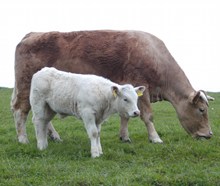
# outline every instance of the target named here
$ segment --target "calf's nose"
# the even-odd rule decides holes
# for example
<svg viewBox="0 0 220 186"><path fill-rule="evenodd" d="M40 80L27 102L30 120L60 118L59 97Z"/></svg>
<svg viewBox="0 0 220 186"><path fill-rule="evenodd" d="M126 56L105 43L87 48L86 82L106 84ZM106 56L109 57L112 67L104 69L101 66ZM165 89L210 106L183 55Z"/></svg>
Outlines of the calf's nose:
<svg viewBox="0 0 220 186"><path fill-rule="evenodd" d="M136 117L140 115L140 111L136 111L132 114L134 114L134 117Z"/></svg>

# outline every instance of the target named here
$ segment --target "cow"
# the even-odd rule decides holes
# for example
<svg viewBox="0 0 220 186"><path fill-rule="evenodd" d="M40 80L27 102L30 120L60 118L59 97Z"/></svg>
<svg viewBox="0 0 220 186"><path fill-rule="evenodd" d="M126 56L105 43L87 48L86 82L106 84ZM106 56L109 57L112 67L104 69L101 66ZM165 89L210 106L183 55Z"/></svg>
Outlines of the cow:
<svg viewBox="0 0 220 186"><path fill-rule="evenodd" d="M43 69L34 74L31 82L30 97L30 102L33 115L33 121L35 128L37 140L37 145L40 150L44 149L48 146L47 137L47 128L48 124L57 113L63 117L73 115L75 116L83 121L88 135L91 142L91 155L93 158L98 157L103 154L100 140L101 124L111 115L117 113L121 116L126 118L139 116L140 112L137 106L138 95L142 96L145 89L145 86L134 87L129 84L123 85L119 85L99 76L93 75L86 75L63 72L54 68L44 67Z"/></svg>
<svg viewBox="0 0 220 186"><path fill-rule="evenodd" d="M11 105L14 117L17 134L19 143L28 143L25 124L30 108L29 98L31 79L34 73L45 67L54 67L62 71L85 74L93 74L105 77L116 83L121 84L129 83L135 86L144 85L147 89L139 100L138 104L141 112L140 116L147 128L149 141L156 143L163 143L154 127L152 108L151 103L164 100L170 102L175 109L181 125L192 137L199 137L210 138L212 133L208 116L208 95L203 91L196 91L192 86L190 82L181 68L170 53L163 42L154 35L140 31L94 30L96 31L53 32L30 33L25 36L16 47L15 56L15 86L12 94ZM130 141L128 130L128 123L129 119L121 116L120 139L124 141ZM48 126L48 132L52 139L59 140L60 136L54 128L51 122Z"/></svg>

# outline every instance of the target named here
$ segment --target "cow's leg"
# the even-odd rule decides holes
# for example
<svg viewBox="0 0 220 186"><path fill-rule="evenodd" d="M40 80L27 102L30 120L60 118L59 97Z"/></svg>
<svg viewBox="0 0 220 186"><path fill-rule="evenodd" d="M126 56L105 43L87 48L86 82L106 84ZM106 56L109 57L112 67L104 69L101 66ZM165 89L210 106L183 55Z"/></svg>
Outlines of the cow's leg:
<svg viewBox="0 0 220 186"><path fill-rule="evenodd" d="M153 143L163 143L163 142L160 138L156 130L155 129L153 122L153 118L151 105L149 100L147 96L147 95L143 94L145 95L140 99L139 104L141 112L141 118L144 122L146 126L148 131L148 135L149 141L151 141Z"/></svg>
<svg viewBox="0 0 220 186"><path fill-rule="evenodd" d="M121 118L120 133L120 140L122 140L124 142L131 142L130 137L129 139L128 124L129 118L121 117L119 118Z"/></svg>
<svg viewBox="0 0 220 186"><path fill-rule="evenodd" d="M100 139L101 125L100 123L99 125L97 125L98 132L98 136L97 141L99 153L100 155L103 154L101 143Z"/></svg>
<svg viewBox="0 0 220 186"><path fill-rule="evenodd" d="M23 111L22 109L13 109L13 114L15 122L15 126L17 134L18 141L21 143L26 144L29 142L27 136L26 130L26 126L25 124L27 119L28 113L27 111Z"/></svg>
<svg viewBox="0 0 220 186"><path fill-rule="evenodd" d="M29 97L23 97L27 94L21 95L19 96L17 92L17 88L15 87L13 90L11 101L11 109L13 113L15 124L16 131L17 133L17 137L19 142L25 144L29 142L27 136L26 129L26 125L25 125L29 111L30 111L30 106L28 98ZM25 99L20 99L23 98Z"/></svg>

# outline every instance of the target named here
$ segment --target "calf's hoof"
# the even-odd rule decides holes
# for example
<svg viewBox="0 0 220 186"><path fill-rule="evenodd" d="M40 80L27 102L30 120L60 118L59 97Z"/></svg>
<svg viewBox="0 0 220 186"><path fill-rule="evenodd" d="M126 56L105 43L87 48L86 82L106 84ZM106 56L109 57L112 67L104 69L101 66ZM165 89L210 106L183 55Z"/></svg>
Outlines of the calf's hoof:
<svg viewBox="0 0 220 186"><path fill-rule="evenodd" d="M58 142L62 142L63 141L60 137L58 133L57 132L55 133L48 133L48 135L52 141Z"/></svg>
<svg viewBox="0 0 220 186"><path fill-rule="evenodd" d="M99 148L92 148L91 151L91 157L93 158L100 157L101 154L100 153L98 149Z"/></svg>
<svg viewBox="0 0 220 186"><path fill-rule="evenodd" d="M39 150L43 150L47 148L48 144L49 143L41 141L37 143L37 146Z"/></svg>
<svg viewBox="0 0 220 186"><path fill-rule="evenodd" d="M21 135L23 136L18 136L18 142L24 144L28 144L29 142L28 138L26 137L28 136Z"/></svg>

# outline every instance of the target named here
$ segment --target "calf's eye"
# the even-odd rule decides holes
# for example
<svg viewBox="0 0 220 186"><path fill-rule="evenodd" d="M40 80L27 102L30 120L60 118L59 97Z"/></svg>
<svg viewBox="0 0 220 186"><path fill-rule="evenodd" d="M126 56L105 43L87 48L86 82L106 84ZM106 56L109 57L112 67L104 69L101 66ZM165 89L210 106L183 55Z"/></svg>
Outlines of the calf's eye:
<svg viewBox="0 0 220 186"><path fill-rule="evenodd" d="M125 100L123 101L128 102L128 99L126 98L123 99Z"/></svg>

